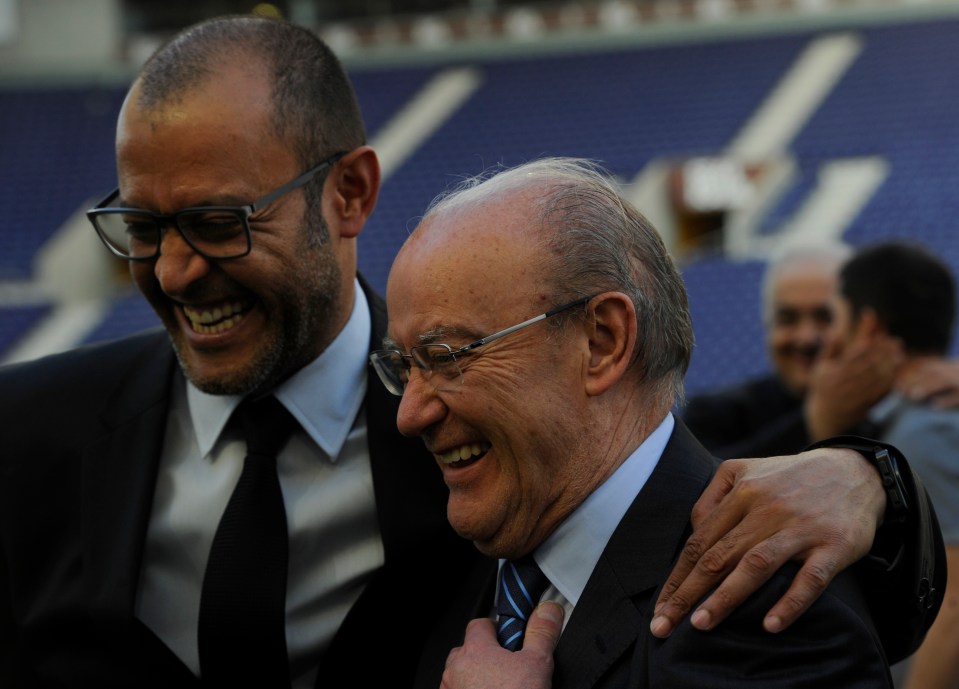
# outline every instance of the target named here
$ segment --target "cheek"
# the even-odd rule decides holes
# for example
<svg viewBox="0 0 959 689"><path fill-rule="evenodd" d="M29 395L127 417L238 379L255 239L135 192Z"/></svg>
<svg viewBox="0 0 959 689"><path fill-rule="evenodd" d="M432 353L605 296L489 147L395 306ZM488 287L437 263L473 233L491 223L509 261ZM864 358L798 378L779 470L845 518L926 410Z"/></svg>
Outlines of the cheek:
<svg viewBox="0 0 959 689"><path fill-rule="evenodd" d="M145 262L129 261L129 272L132 280L142 289L148 283L153 281L154 277L153 266L153 262Z"/></svg>
<svg viewBox="0 0 959 689"><path fill-rule="evenodd" d="M154 272L154 264L150 262L130 262L129 272L133 282L146 299L162 317L169 307L169 303Z"/></svg>
<svg viewBox="0 0 959 689"><path fill-rule="evenodd" d="M770 339L770 346L772 350L778 353L782 353L792 345L793 337L793 331L788 328L777 328L772 332Z"/></svg>

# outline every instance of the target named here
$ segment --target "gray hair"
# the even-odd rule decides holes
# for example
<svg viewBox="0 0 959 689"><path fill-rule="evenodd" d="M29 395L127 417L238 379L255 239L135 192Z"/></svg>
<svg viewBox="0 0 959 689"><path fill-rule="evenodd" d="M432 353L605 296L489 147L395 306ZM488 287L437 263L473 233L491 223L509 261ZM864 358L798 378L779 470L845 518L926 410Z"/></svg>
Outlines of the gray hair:
<svg viewBox="0 0 959 689"><path fill-rule="evenodd" d="M768 325L773 321L773 294L777 280L789 268L804 263L813 264L827 271L834 272L837 277L842 266L851 256L854 250L849 245L836 241L809 242L789 244L783 247L770 260L763 275L761 287L761 305L763 322Z"/></svg>
<svg viewBox="0 0 959 689"><path fill-rule="evenodd" d="M621 291L629 296L637 311L639 341L635 365L644 383L661 399L675 403L683 398L683 380L691 357L694 340L687 296L683 280L659 233L637 209L625 200L606 172L597 163L579 158L544 158L502 171L492 171L466 180L436 198L427 209L426 218L503 193L511 193L534 187L541 190L532 207L544 245L543 272L561 293L585 296L604 291Z"/></svg>

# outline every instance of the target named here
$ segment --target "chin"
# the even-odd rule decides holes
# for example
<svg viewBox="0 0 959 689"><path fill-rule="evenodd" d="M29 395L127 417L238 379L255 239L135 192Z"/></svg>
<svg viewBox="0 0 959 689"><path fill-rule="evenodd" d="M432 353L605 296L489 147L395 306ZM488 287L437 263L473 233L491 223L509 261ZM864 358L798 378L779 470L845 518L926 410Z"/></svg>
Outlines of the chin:
<svg viewBox="0 0 959 689"><path fill-rule="evenodd" d="M465 539L472 541L482 550L481 544L489 542L495 531L476 519L475 514L470 514L470 510L456 512L451 505L448 514L448 519L451 525L458 535Z"/></svg>
<svg viewBox="0 0 959 689"><path fill-rule="evenodd" d="M199 356L191 350L175 347L180 365L185 375L195 387L207 394L216 395L244 395L258 388L263 382L259 367L239 366L234 357L224 357L223 362L209 361L198 361L198 359L209 359L209 356Z"/></svg>

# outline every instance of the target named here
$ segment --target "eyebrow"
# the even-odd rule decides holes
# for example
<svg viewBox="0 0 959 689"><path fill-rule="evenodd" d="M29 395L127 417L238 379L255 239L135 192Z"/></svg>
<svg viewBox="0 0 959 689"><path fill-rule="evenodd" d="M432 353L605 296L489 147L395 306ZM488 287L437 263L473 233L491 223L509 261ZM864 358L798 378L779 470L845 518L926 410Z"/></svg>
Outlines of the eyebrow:
<svg viewBox="0 0 959 689"><path fill-rule="evenodd" d="M217 198L207 198L197 203L177 207L171 214L189 208L222 207L230 207L232 208L249 206L252 201L243 197L239 197L235 195L224 195ZM146 206L132 204L119 192L113 203L118 207L144 211L163 215L168 213L154 210Z"/></svg>
<svg viewBox="0 0 959 689"><path fill-rule="evenodd" d="M462 328L453 326L437 326L416 336L414 346L439 343L448 344L448 340L456 339L461 337L468 342L472 342L482 336L471 330L466 330ZM382 339L384 349L393 349L399 351L403 351L398 342L387 336Z"/></svg>

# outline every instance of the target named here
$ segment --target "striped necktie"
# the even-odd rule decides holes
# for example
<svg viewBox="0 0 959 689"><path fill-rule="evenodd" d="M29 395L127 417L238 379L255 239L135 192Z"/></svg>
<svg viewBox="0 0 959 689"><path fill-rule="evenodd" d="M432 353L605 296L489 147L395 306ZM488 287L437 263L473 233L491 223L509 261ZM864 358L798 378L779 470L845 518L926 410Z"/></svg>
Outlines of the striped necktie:
<svg viewBox="0 0 959 689"><path fill-rule="evenodd" d="M518 560L505 562L501 569L500 576L499 595L497 605L497 637L501 646L512 652L522 648L526 625L529 617L550 582L537 565L530 554Z"/></svg>

